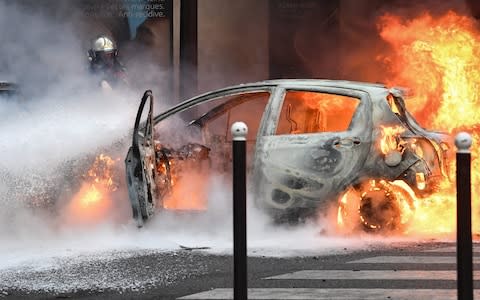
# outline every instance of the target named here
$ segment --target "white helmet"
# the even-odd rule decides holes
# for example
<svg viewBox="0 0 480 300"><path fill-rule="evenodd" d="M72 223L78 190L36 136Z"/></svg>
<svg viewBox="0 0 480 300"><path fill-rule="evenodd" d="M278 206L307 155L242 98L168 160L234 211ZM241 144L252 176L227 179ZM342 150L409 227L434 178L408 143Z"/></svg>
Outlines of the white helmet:
<svg viewBox="0 0 480 300"><path fill-rule="evenodd" d="M117 49L115 41L111 38L104 35L100 35L94 40L92 44L92 48L88 50L88 56L90 61L97 61L98 58L106 55L115 57L116 55L117 57Z"/></svg>
<svg viewBox="0 0 480 300"><path fill-rule="evenodd" d="M99 36L98 38L94 40L92 50L96 52L106 52L115 51L117 50L115 42L110 38L106 36Z"/></svg>

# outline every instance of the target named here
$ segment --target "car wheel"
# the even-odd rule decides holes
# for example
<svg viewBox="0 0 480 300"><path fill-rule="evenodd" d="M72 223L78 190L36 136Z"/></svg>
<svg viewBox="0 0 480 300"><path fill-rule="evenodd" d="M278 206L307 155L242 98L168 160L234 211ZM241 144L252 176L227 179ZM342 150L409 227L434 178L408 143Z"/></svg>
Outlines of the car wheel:
<svg viewBox="0 0 480 300"><path fill-rule="evenodd" d="M391 182L384 180L371 180L350 189L340 198L337 221L338 225L343 229L351 231L360 228L369 232L403 231L412 219L414 214L414 194L410 187L403 181L397 181Z"/></svg>

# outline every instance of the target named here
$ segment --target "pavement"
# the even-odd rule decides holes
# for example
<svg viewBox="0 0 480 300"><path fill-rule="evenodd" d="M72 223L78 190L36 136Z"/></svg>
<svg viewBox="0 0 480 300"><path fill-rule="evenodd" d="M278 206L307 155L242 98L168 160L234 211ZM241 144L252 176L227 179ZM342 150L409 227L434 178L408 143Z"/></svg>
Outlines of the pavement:
<svg viewBox="0 0 480 300"><path fill-rule="evenodd" d="M273 257L250 252L248 263L248 299L452 299L456 299L456 262L455 243L429 241L405 242L374 246L361 250L340 249L329 254ZM147 250L107 253L103 257L87 258L81 260L61 259L49 267L37 268L22 267L0 271L0 299L193 299L232 299L233 273L231 255L218 255L207 249L180 249L173 251ZM475 262L478 263L480 244L475 244L474 250ZM475 271L474 277L477 281L480 275L479 271ZM479 291L475 290L475 297L480 300ZM480 284L475 280L475 288Z"/></svg>
<svg viewBox="0 0 480 300"><path fill-rule="evenodd" d="M254 282L249 282L248 299L336 299L340 300L357 299L457 299L456 274L456 249L454 244L436 245L432 247L427 244L420 247L405 247L365 254L360 253L337 260L328 258L320 263L311 264L311 268L278 274L272 276L260 277ZM232 299L232 288L215 288L210 290L184 296L177 299ZM480 271L474 271L474 280L480 279ZM480 298L480 290L475 290L474 297ZM477 255L480 251L480 246L476 245L474 250ZM474 258L474 263L479 263L478 256Z"/></svg>

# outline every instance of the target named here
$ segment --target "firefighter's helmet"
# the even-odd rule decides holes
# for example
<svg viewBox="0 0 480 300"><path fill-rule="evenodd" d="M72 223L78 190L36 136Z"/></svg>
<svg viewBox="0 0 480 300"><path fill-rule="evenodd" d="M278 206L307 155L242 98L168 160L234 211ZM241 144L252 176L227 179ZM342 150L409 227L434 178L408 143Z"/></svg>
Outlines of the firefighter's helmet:
<svg viewBox="0 0 480 300"><path fill-rule="evenodd" d="M108 54L110 56L116 56L117 54L117 49L115 41L111 38L107 36L103 35L102 35L98 37L93 41L92 47L88 52L90 60L94 60L98 57L102 55Z"/></svg>

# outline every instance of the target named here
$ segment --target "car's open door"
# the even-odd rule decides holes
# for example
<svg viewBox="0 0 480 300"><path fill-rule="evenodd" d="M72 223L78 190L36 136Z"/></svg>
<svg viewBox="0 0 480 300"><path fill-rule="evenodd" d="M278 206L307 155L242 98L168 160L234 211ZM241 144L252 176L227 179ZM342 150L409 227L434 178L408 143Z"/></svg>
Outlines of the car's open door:
<svg viewBox="0 0 480 300"><path fill-rule="evenodd" d="M134 127L132 143L125 160L128 189L129 196L133 211L133 216L139 227L143 226L144 222L150 218L155 212L156 200L155 165L154 135L153 112L153 97L152 93L149 89L143 95L136 118ZM147 118L145 122L141 122L142 117L145 105L149 99L149 108Z"/></svg>

